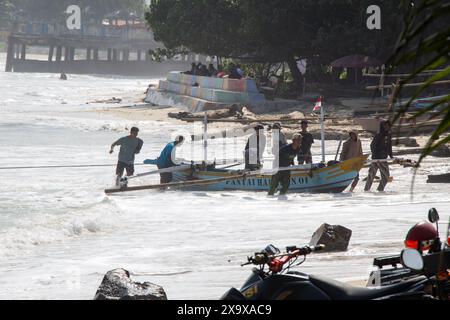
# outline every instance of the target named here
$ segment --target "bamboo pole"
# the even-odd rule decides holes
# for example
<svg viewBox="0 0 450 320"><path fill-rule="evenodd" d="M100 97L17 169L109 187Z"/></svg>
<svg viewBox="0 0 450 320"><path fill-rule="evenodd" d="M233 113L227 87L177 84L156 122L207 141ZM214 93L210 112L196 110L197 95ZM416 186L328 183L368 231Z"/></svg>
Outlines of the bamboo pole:
<svg viewBox="0 0 450 320"><path fill-rule="evenodd" d="M395 78L402 77L408 77L412 75L410 74L385 74L381 73L383 74L365 74L362 76L367 77L377 77L375 78L384 77L391 77ZM428 76L439 73L440 72L445 70L432 70L431 72L418 74L415 76Z"/></svg>
<svg viewBox="0 0 450 320"><path fill-rule="evenodd" d="M231 180L242 178L246 178L260 175L260 171L255 173L244 174L236 175L231 175L227 177L212 179L204 180L186 181L169 183L165 184L149 185L145 186L129 187L121 189L120 188L110 189L105 190L105 194L110 194L127 192L147 190L151 190L169 188L179 188L195 186L208 185L226 181Z"/></svg>
<svg viewBox="0 0 450 320"><path fill-rule="evenodd" d="M375 86L367 86L366 89L369 90L374 90L391 88L396 84L391 84L393 85ZM416 83L404 84L401 86L406 87L417 87L426 84L426 82L422 82L420 83ZM450 80L445 80L441 81L437 81L430 84L431 85L450 84Z"/></svg>

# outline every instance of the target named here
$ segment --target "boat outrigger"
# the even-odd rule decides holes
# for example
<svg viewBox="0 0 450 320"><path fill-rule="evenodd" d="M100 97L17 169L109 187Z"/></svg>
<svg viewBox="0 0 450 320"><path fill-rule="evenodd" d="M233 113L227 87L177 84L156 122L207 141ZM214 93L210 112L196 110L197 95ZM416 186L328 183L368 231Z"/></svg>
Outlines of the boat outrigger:
<svg viewBox="0 0 450 320"><path fill-rule="evenodd" d="M199 191L229 191L233 190L252 191L263 191L268 192L272 176L277 171L269 170L249 171L225 169L219 169L213 164L208 166L200 165L182 165L172 168L174 182L166 184L130 187L126 186L119 188L104 190L108 194L143 190L160 189L183 189ZM291 181L289 192L294 193L339 193L344 191L352 182L366 163L368 156L363 156L338 163L334 163L327 166L323 164L319 164L303 166L297 166L286 168L280 168L281 171L286 170L291 171Z"/></svg>

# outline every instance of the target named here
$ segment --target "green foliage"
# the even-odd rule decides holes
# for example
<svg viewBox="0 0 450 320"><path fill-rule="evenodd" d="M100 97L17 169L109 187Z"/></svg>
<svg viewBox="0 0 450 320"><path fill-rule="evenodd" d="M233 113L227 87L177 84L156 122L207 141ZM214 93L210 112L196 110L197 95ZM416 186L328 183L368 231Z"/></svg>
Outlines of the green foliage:
<svg viewBox="0 0 450 320"><path fill-rule="evenodd" d="M450 74L450 41L450 26L448 22L450 15L450 2L445 2L434 0L425 0L413 2L403 0L402 5L404 12L404 28L399 40L395 53L390 60L390 64L394 66L415 65L412 75L400 82L400 89L397 95L401 95L404 85L415 81L420 74L428 70L437 69L441 71L428 77L424 84L417 89L406 106L397 113L395 120L401 118L411 107L412 101L416 99L425 91L438 81L448 79ZM430 138L420 158L419 163L437 148L449 142L450 138L449 132L450 128L450 93L428 108L415 114L416 118L424 114L432 114L432 118L441 117L441 121Z"/></svg>
<svg viewBox="0 0 450 320"><path fill-rule="evenodd" d="M162 41L167 48L172 49L181 48L204 54L225 57L234 57L247 56L256 62L265 63L288 62L294 79L300 87L302 77L296 66L295 60L299 58L307 58L319 64L326 64L344 55L357 53L366 54L382 59L387 58L392 51L396 40L396 32L399 28L398 17L399 13L398 4L394 1L356 0L221 0L162 0L153 2L146 18L154 33L156 39ZM384 31L371 31L366 28L367 6L378 3L382 8Z"/></svg>
<svg viewBox="0 0 450 320"><path fill-rule="evenodd" d="M8 28L12 20L14 7L11 1L7 0L0 0L0 28Z"/></svg>

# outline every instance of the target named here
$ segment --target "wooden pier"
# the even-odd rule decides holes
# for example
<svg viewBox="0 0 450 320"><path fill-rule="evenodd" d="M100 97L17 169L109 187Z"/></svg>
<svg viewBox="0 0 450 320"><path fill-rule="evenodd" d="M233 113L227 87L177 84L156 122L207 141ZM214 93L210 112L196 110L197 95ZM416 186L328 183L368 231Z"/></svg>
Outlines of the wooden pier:
<svg viewBox="0 0 450 320"><path fill-rule="evenodd" d="M190 69L190 64L195 61L199 61L199 56L194 54L187 55L178 60L171 59L161 62L152 61L149 51L157 48L158 44L153 41L136 39L130 40L124 40L119 37L112 37L68 35L61 36L49 35L39 35L11 34L8 38L7 58L5 72L39 72L58 73L62 72L76 74L108 74L149 76L154 75L164 75L173 70L185 71ZM48 60L27 59L27 48L38 47L48 50Z"/></svg>

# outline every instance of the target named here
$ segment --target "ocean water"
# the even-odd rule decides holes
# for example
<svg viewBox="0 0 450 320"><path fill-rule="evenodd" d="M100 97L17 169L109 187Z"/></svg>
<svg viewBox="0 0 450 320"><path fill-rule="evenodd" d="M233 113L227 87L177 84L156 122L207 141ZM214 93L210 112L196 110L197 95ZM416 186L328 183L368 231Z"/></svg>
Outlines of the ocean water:
<svg viewBox="0 0 450 320"><path fill-rule="evenodd" d="M152 282L164 286L169 299L217 299L232 286L239 287L250 273L251 267L239 267L249 255L271 243L280 247L307 244L312 234L322 223L341 224L354 231L348 252L310 256L298 270L344 280L366 277L374 256L399 253L406 233L412 225L427 218L428 209L435 206L441 214L443 228L450 215L450 190L448 185L426 185L426 174L448 172L450 167L449 160L431 157L419 171L411 198L412 169L392 167L394 182L388 185L386 193L362 193L362 181L355 194L289 195L287 200L270 199L261 193L229 192L165 192L153 191L107 196L102 191L113 183L114 166L77 169L0 170L0 299L92 299L105 273L114 268L128 268L135 280ZM125 104L138 101L152 79L119 78L69 75L69 81L60 81L56 74L25 74L0 72L0 167L24 166L93 164L115 164L117 155L108 155L109 146L133 125L139 126L145 145L136 162L157 156L161 148L179 131L192 132L192 126L152 121L131 121L95 111L116 105L85 103L115 97L123 98ZM199 158L202 154L199 148L185 145L181 154ZM236 146L227 146L227 154L240 153L245 141L238 138ZM327 150L335 152L338 141L328 141ZM320 145L316 142L312 151L319 155ZM0 70L4 70L4 55L0 55ZM153 168L143 166L137 168L139 173ZM368 149L369 141L364 140L364 149ZM210 145L210 152L219 145ZM365 168L361 173L363 178L367 172ZM224 155L219 152L211 157Z"/></svg>

